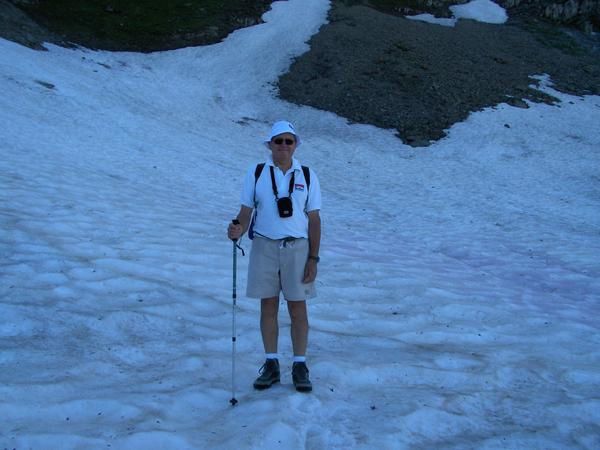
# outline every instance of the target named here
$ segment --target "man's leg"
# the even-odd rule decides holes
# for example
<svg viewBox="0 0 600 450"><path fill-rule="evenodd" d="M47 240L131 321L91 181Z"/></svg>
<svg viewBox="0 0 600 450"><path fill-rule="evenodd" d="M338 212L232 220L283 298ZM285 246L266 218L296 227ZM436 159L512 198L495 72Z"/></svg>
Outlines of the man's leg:
<svg viewBox="0 0 600 450"><path fill-rule="evenodd" d="M278 351L278 335L279 331L278 322L279 297L273 297L261 299L261 309L260 326L265 353L270 354L276 354Z"/></svg>
<svg viewBox="0 0 600 450"><path fill-rule="evenodd" d="M291 335L293 351L295 357L302 357L306 355L309 328L307 312L306 301L288 301L287 304L291 322Z"/></svg>
<svg viewBox="0 0 600 450"><path fill-rule="evenodd" d="M265 389L280 381L280 372L279 363L277 358L278 336L278 319L279 297L261 299L261 314L260 325L266 357L265 364L261 367L260 376L254 381L254 388L260 390Z"/></svg>
<svg viewBox="0 0 600 450"><path fill-rule="evenodd" d="M306 301L288 301L287 303L291 321L291 331L292 343L294 354L294 362L292 368L292 377L296 390L302 392L308 392L312 391L312 384L309 378L309 371L307 367L305 358L307 346L309 325L308 324Z"/></svg>

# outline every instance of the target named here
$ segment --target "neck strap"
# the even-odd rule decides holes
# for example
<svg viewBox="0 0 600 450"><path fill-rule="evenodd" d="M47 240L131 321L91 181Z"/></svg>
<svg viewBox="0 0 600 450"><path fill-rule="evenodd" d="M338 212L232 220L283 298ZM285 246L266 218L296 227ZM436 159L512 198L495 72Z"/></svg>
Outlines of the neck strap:
<svg viewBox="0 0 600 450"><path fill-rule="evenodd" d="M275 180L274 171L274 167L269 165L270 169L270 170L272 185L273 192L277 200L279 199L278 194L278 192ZM290 198L293 191L295 179L295 170L294 170L291 177L289 187L289 191L288 196L290 196Z"/></svg>

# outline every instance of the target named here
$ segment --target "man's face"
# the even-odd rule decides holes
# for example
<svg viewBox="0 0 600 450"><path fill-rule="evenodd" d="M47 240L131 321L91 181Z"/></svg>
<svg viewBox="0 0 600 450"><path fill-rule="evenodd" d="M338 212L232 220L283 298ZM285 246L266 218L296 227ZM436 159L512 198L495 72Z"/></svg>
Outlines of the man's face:
<svg viewBox="0 0 600 450"><path fill-rule="evenodd" d="M290 133L283 133L274 137L273 137L269 144L269 146L272 152L273 161L279 163L289 163L291 160L297 145L295 136Z"/></svg>

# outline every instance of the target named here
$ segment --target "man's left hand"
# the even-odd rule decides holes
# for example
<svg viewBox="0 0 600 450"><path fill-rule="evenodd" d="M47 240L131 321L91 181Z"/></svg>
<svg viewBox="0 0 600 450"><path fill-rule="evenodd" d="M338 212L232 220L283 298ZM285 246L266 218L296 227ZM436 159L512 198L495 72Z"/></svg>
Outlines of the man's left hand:
<svg viewBox="0 0 600 450"><path fill-rule="evenodd" d="M303 283L310 283L314 281L315 281L317 274L317 262L313 259L308 259L305 265Z"/></svg>

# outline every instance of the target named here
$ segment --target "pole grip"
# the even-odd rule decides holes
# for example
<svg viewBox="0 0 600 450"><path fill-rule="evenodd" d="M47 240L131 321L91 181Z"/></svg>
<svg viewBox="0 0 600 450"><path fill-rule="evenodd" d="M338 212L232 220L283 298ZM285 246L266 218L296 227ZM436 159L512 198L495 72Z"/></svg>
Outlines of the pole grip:
<svg viewBox="0 0 600 450"><path fill-rule="evenodd" d="M235 225L239 225L240 223L238 219L233 219L232 222ZM234 243L237 242L237 239L232 239L232 240Z"/></svg>

